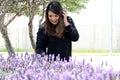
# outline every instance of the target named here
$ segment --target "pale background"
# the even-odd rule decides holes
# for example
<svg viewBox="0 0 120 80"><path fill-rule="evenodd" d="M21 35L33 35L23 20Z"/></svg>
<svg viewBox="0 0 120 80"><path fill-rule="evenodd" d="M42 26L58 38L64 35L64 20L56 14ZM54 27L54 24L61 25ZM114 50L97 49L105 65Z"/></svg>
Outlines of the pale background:
<svg viewBox="0 0 120 80"><path fill-rule="evenodd" d="M112 39L112 43L113 50L120 50L120 14L120 9L119 11L120 4L119 6L120 0L95 0L90 0L90 2L85 6L88 8L81 10L80 14L67 13L69 14L73 19L75 23L77 29L78 29L80 36L80 37L79 41L73 43L73 49L92 49L105 50L109 50L111 45L111 40ZM27 26L28 20L28 18L24 16L20 16L22 17L17 17L8 27L10 40L11 40L13 47L18 48L23 48L27 50L32 48L31 47L31 46L28 34L28 28L27 30L28 24ZM34 36L35 41L36 39L36 35L38 28L39 16L35 16L33 24L34 26L33 34ZM0 48L5 48L4 43L4 41L0 33ZM111 33L113 37L111 38ZM112 33L111 32L111 28L112 29ZM111 1L112 1L112 5L111 2ZM112 25L112 28L111 27Z"/></svg>

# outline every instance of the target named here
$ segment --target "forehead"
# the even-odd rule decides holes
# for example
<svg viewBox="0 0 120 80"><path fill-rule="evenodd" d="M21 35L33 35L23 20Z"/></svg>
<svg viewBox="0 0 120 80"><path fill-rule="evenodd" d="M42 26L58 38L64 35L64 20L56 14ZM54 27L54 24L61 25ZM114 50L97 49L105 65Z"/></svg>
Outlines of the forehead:
<svg viewBox="0 0 120 80"><path fill-rule="evenodd" d="M48 10L48 15L58 15L54 13L55 12L49 11Z"/></svg>

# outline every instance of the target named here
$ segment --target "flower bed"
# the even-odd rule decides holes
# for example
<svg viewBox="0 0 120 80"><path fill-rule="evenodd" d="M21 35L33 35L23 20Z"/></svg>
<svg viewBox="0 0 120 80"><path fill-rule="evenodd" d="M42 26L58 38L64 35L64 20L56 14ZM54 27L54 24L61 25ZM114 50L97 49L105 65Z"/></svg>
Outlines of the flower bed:
<svg viewBox="0 0 120 80"><path fill-rule="evenodd" d="M52 56L52 60L48 61L48 57L46 56L42 57L39 55L34 54L30 54L26 53L25 55L20 54L22 55L14 54L12 55L7 57L6 60L1 54L0 59L0 79L3 80L120 80L120 71L114 71L113 67L110 67L107 65L105 65L109 67L109 68L104 67L103 64L101 64L95 67L92 63L92 57L90 61L91 62L86 62L86 60L84 59L80 61L78 61L74 60L71 57L69 62L65 61L60 61L59 56L57 57L56 61L53 60L54 56Z"/></svg>

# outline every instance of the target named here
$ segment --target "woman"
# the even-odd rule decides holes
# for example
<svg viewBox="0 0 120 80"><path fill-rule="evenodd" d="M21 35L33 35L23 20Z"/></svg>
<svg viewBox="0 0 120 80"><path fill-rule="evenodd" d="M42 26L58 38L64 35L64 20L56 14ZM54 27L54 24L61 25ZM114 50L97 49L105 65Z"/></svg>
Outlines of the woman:
<svg viewBox="0 0 120 80"><path fill-rule="evenodd" d="M71 56L72 45L72 41L77 41L79 38L79 34L75 26L73 21L70 17L66 15L66 13L62 8L60 3L56 1L53 1L49 3L46 9L45 18L45 22L41 25L40 26L39 31L37 32L36 49L36 53L38 54L42 54L44 53L48 55L50 54L54 54L56 58L57 55L58 57L58 53L60 55L60 59L69 61L69 57Z"/></svg>

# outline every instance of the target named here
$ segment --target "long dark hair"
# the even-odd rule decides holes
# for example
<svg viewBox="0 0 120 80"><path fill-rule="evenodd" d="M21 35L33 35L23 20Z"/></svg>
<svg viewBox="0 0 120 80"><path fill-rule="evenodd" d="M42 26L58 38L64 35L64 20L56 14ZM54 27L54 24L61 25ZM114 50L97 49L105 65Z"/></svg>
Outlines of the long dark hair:
<svg viewBox="0 0 120 80"><path fill-rule="evenodd" d="M46 32L50 35L55 36L59 38L63 38L64 36L64 28L65 28L63 20L62 11L63 10L61 4L59 2L55 1L51 1L48 5L46 9L45 18L45 28ZM49 21L48 14L49 11L51 11L56 14L59 15L59 20L57 25L54 25Z"/></svg>

